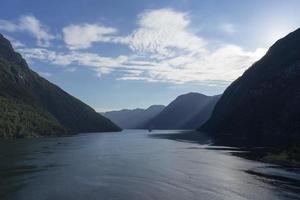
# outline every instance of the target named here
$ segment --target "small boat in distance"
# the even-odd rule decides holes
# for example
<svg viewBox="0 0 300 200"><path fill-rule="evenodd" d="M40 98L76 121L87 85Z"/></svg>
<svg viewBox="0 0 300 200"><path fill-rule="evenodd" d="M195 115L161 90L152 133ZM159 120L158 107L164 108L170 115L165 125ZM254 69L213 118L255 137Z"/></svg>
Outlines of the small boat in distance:
<svg viewBox="0 0 300 200"><path fill-rule="evenodd" d="M149 127L148 132L152 132L152 129L150 128Z"/></svg>

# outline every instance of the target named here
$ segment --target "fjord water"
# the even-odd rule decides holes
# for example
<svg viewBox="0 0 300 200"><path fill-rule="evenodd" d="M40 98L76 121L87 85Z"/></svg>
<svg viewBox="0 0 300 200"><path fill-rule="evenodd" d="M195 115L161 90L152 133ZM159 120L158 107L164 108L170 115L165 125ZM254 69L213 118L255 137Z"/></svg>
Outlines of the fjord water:
<svg viewBox="0 0 300 200"><path fill-rule="evenodd" d="M155 137L155 134L170 134L176 131L156 131L149 133L143 130L127 130L117 133L105 133L83 134L70 137L46 138L11 140L0 141L0 199L28 199L33 200L54 199L58 200L77 199L114 199L131 200L170 199L174 200L193 199L207 199L211 200L226 199L232 200L247 199L300 199L300 172L296 169L286 169L269 164L244 159L230 154L235 149L225 148L211 148L205 144L193 143L164 139L160 137Z"/></svg>

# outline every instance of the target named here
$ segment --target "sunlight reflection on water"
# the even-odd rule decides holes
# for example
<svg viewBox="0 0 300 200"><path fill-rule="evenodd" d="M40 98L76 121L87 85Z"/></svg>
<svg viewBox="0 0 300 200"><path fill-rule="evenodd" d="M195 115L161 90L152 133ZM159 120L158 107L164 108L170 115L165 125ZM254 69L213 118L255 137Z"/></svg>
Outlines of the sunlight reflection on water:
<svg viewBox="0 0 300 200"><path fill-rule="evenodd" d="M142 130L126 130L120 133L106 133L82 134L71 137L51 138L41 138L28 140L24 139L18 140L0 141L1 170L0 177L1 186L0 191L0 199L35 199L39 200L48 199L139 199L213 199L300 199L299 171L290 171L267 164L244 159L232 155L228 152L239 150L226 147L212 147L208 145L210 139L202 136L203 142L196 143L182 142L158 136L179 132L173 131L155 131L150 133Z"/></svg>

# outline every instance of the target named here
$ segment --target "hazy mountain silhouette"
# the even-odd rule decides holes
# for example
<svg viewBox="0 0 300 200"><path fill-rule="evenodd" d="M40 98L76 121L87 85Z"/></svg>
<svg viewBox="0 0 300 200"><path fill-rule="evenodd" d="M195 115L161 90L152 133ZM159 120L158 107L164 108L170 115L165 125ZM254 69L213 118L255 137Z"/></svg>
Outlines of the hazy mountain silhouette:
<svg viewBox="0 0 300 200"><path fill-rule="evenodd" d="M165 107L166 106L160 105L153 105L146 109L142 109L138 108L133 110L125 109L118 111L113 111L102 113L104 116L108 118L123 129L132 129L145 128L147 123L155 116L161 112Z"/></svg>
<svg viewBox="0 0 300 200"><path fill-rule="evenodd" d="M198 93L190 93L179 96L173 101L161 112L148 123L146 126L155 129L193 129L197 128L201 124L205 122L210 116L215 105L220 96L208 96Z"/></svg>
<svg viewBox="0 0 300 200"><path fill-rule="evenodd" d="M13 49L9 41L0 34L0 113L0 137L19 137L37 135L46 135L68 133L88 132L109 131L121 130L109 120L97 113L90 107L40 76L29 68L25 60L17 53Z"/></svg>
<svg viewBox="0 0 300 200"><path fill-rule="evenodd" d="M254 64L239 78L228 87L217 104L211 118L199 129L206 131L211 132L219 136L223 135L229 138L240 137L256 144L270 145L289 144L300 141L300 45L300 28L279 40L271 47L264 57Z"/></svg>

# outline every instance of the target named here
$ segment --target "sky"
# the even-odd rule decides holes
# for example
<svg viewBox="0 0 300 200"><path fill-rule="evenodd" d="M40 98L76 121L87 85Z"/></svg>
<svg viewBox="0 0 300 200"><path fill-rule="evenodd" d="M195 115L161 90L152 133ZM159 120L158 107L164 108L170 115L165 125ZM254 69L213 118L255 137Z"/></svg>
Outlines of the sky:
<svg viewBox="0 0 300 200"><path fill-rule="evenodd" d="M126 108L146 108L151 105L158 104L166 105L179 95L190 92L198 92L208 95L221 94L231 82L243 74L246 69L263 56L272 44L290 32L300 27L300 1L296 0L166 0L53 0L2 0L0 10L0 32L11 41L15 49L23 55L32 69L48 80L56 84L69 93L101 112Z"/></svg>

